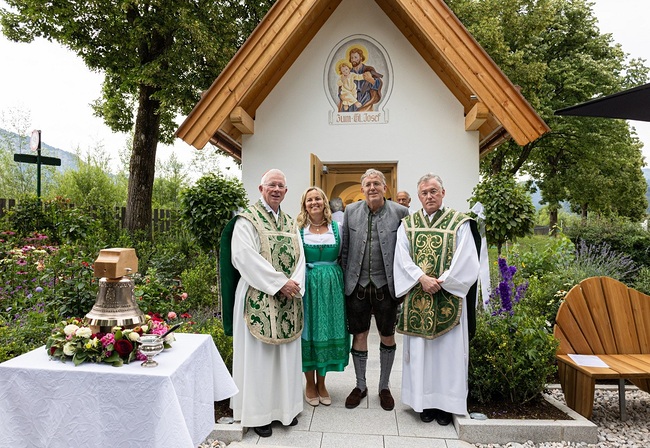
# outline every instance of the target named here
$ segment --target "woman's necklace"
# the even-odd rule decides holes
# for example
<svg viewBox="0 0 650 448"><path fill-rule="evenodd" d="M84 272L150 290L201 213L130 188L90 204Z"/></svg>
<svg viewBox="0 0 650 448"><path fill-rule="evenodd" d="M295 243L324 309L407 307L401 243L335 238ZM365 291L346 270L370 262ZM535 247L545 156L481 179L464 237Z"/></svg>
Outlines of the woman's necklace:
<svg viewBox="0 0 650 448"><path fill-rule="evenodd" d="M326 224L326 220L323 220L318 224L311 222L310 221L310 225L313 229L314 234L315 233L319 233L321 232L321 228L325 226Z"/></svg>

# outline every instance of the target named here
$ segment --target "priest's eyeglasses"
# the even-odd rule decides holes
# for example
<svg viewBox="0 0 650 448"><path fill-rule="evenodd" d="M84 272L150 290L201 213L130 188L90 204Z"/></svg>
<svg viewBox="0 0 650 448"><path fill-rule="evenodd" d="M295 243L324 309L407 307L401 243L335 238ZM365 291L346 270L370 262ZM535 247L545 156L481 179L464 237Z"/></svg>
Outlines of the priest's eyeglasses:
<svg viewBox="0 0 650 448"><path fill-rule="evenodd" d="M270 183L266 183L263 185L270 189L276 189L283 190L287 188L288 187L284 184Z"/></svg>

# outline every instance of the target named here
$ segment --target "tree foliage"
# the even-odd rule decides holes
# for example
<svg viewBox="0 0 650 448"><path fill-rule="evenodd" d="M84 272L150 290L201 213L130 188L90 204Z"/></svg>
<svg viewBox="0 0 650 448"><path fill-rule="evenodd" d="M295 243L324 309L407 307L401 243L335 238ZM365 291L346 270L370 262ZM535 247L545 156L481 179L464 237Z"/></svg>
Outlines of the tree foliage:
<svg viewBox="0 0 650 448"><path fill-rule="evenodd" d="M75 170L68 170L57 176L49 198L57 196L66 198L77 206L95 206L114 207L123 205L126 192L114 176L110 174L109 166L109 159L96 150L92 155L88 155L85 159L79 158L79 167Z"/></svg>
<svg viewBox="0 0 650 448"><path fill-rule="evenodd" d="M486 178L475 187L470 202L473 204L479 201L485 208L485 227L487 240L491 244L496 244L499 256L503 245L508 240L513 241L517 238L531 234L534 226L535 209L530 196L523 186L517 185L513 177L506 173L501 173L494 176Z"/></svg>
<svg viewBox="0 0 650 448"><path fill-rule="evenodd" d="M10 9L0 10L3 32L9 39L20 42L30 42L37 37L55 40L79 55L91 70L102 71L105 76L101 96L94 104L95 113L114 131L133 132L133 146L130 162L126 225L132 231L150 228L156 150L158 142L171 143L176 126L174 119L177 114L188 114L199 98L202 91L208 88L273 2L268 0L255 2L234 0L217 1L195 0L171 0L160 2L89 0L82 2L52 2L48 0L5 0Z"/></svg>
<svg viewBox="0 0 650 448"><path fill-rule="evenodd" d="M233 212L247 206L246 192L240 181L234 178L228 178L221 174L210 173L200 178L194 186L185 191L182 197L182 207L181 212L185 225L195 237L203 250L209 251L218 249L220 236L224 227L233 216Z"/></svg>
<svg viewBox="0 0 650 448"><path fill-rule="evenodd" d="M156 178L154 182L153 195L153 204L154 208L160 208L178 210L180 206L181 191L189 186L188 172L185 166L178 159L173 152L166 163L158 165Z"/></svg>
<svg viewBox="0 0 650 448"><path fill-rule="evenodd" d="M636 218L643 203L639 198L642 177L640 169L643 165L639 143L625 122L618 120L554 116L556 110L644 83L649 73L642 60L630 59L610 35L601 33L589 2L585 0L446 0L449 5L472 34L512 81L521 88L522 93L549 126L552 131L522 148L511 142L502 145L484 159L481 168L484 176L506 171L514 175L528 174L534 178L540 187L544 200L556 215L560 202L567 201L584 211L613 212ZM610 188L622 175L631 187ZM612 204L612 197L622 205Z"/></svg>

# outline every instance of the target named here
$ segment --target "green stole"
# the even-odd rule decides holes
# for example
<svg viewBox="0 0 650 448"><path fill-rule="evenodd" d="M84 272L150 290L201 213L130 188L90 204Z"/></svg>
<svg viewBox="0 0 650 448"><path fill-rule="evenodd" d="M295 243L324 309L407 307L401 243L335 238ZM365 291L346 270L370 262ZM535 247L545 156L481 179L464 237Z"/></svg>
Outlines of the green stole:
<svg viewBox="0 0 650 448"><path fill-rule="evenodd" d="M293 341L300 337L303 329L303 307L301 298L286 298L279 292L272 296L250 286L245 295L244 312L244 318L251 334L260 341L270 344L281 344ZM283 272L289 279L297 267L300 256L300 240L295 221L288 215L280 211L277 223L259 200L255 205L241 212L239 216L250 221L257 231L261 246L260 255L270 262L278 272Z"/></svg>
<svg viewBox="0 0 650 448"><path fill-rule="evenodd" d="M456 231L463 222L471 218L463 213L447 208L436 212L431 221L424 214L422 209L415 213L402 219L409 243L409 251L413 260L427 275L437 278L450 266L455 251ZM436 338L446 333L459 323L462 310L462 298L453 295L442 289L433 295L423 291L419 281L406 296L396 329L399 333L431 339Z"/></svg>

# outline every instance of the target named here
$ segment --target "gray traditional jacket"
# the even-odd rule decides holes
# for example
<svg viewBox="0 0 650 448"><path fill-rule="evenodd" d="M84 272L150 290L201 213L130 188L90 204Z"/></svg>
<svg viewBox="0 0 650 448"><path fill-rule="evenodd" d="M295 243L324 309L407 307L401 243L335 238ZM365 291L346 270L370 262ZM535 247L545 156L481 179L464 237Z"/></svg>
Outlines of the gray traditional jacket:
<svg viewBox="0 0 650 448"><path fill-rule="evenodd" d="M370 211L365 201L358 201L348 205L345 210L345 215L343 228L342 257L342 267L344 271L345 291L346 296L352 294L359 280L366 244L368 240L368 218ZM395 296L393 272L393 264L397 233L402 218L409 215L407 208L393 201L386 200L382 210L377 217L377 228L380 240L383 263L390 292L393 297Z"/></svg>

